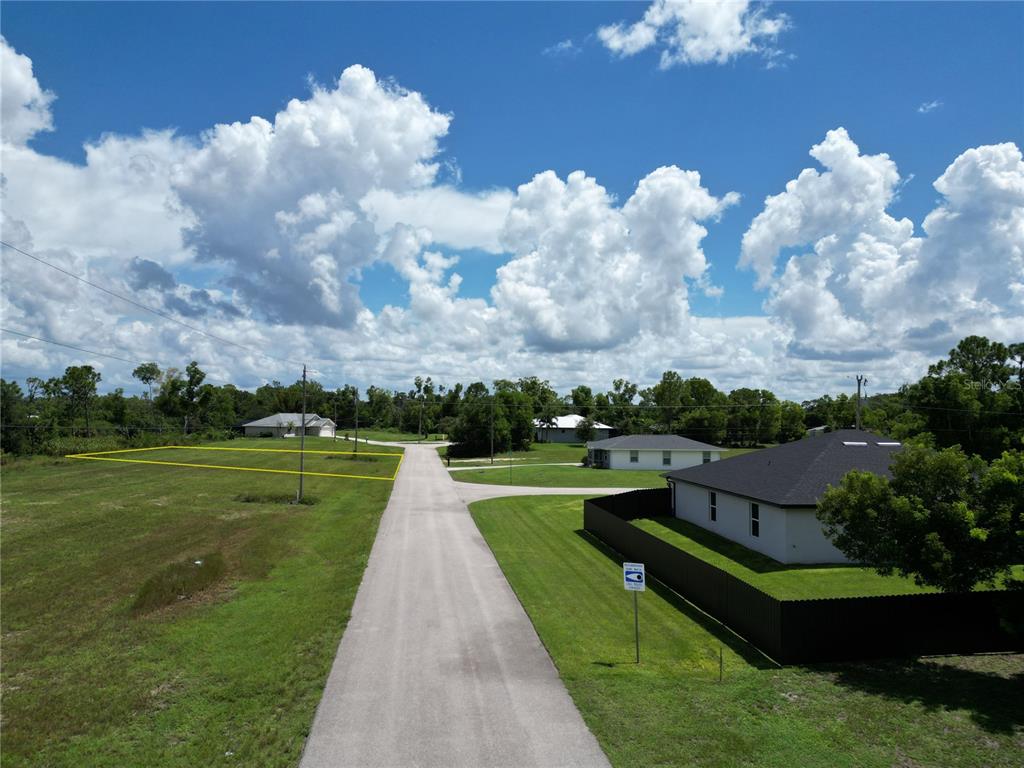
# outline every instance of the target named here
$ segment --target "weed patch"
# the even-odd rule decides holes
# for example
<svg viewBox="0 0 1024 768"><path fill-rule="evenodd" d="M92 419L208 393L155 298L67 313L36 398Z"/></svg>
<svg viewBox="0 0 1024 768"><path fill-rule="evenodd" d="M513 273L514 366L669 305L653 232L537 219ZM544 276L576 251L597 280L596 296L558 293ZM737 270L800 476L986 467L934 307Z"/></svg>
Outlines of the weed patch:
<svg viewBox="0 0 1024 768"><path fill-rule="evenodd" d="M290 493L253 493L248 492L239 494L234 497L235 501L243 503L276 504L291 504L296 503L295 495ZM317 500L315 497L304 495L299 504L310 506L316 504Z"/></svg>
<svg viewBox="0 0 1024 768"><path fill-rule="evenodd" d="M212 552L195 559L171 563L146 581L140 590L132 607L135 613L143 613L186 599L207 588L221 578L225 571L225 560L219 552Z"/></svg>

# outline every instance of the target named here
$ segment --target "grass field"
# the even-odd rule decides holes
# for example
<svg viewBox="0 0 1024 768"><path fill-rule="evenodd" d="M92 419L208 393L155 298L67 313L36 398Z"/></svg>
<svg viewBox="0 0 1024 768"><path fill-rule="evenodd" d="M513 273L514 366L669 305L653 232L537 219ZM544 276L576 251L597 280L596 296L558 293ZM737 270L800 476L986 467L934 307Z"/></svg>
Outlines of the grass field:
<svg viewBox="0 0 1024 768"><path fill-rule="evenodd" d="M3 757L4 766L181 766L212 765L283 766L296 765L363 571L392 483L321 477L305 477L306 505L292 505L298 478L292 475L48 458L14 460L3 467L2 521ZM134 605L138 595L175 569L204 558L218 564L217 581L188 598L146 611ZM235 440L215 445L234 448L292 445L291 441ZM258 454L224 453L241 465ZM331 440L309 440L307 447L330 450ZM298 462L294 453L257 461Z"/></svg>
<svg viewBox="0 0 1024 768"><path fill-rule="evenodd" d="M627 470L611 470L566 466L512 466L511 471L507 465L501 468L484 468L449 472L455 481L501 485L595 488L601 487L640 488L665 487L665 480L658 471Z"/></svg>
<svg viewBox="0 0 1024 768"><path fill-rule="evenodd" d="M471 505L473 516L547 648L582 715L616 768L658 766L849 768L1019 766L1024 752L1024 656L953 657L780 669L712 620L657 585L639 597L642 664L634 664L632 600L623 589L620 561L582 531L581 497L533 497L490 500ZM724 681L718 682L719 648L724 656Z"/></svg>
<svg viewBox="0 0 1024 768"><path fill-rule="evenodd" d="M633 520L634 525L732 574L763 591L781 599L790 599L889 595L933 591L916 585L913 580L896 576L880 576L873 569L853 566L825 566L785 565L686 521L671 517L659 517Z"/></svg>
<svg viewBox="0 0 1024 768"><path fill-rule="evenodd" d="M376 446L368 446L366 450L355 453L342 442L336 449L326 448L321 442L300 452L297 444L291 441L283 445L267 446L235 440L216 446L177 446L78 454L67 457L81 461L111 462L121 464L144 464L177 466L189 471L202 468L218 471L262 472L299 474L300 453L303 461L302 472L311 474L392 480L397 473L400 456L389 450L373 450Z"/></svg>

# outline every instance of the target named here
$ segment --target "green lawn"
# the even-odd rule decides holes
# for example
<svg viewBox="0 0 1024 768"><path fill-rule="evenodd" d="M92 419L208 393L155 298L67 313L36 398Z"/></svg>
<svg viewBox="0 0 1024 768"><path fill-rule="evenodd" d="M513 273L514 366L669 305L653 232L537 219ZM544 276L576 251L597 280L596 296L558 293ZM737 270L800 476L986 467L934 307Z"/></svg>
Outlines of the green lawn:
<svg viewBox="0 0 1024 768"><path fill-rule="evenodd" d="M785 565L686 521L671 517L658 517L633 520L634 525L740 578L765 592L781 599L866 596L902 594L935 590L918 587L912 580L896 576L883 577L870 568L846 566Z"/></svg>
<svg viewBox="0 0 1024 768"><path fill-rule="evenodd" d="M591 488L600 487L643 488L664 487L666 482L657 471L627 470L611 470L566 466L512 466L511 471L507 465L502 468L484 468L449 472L456 481L488 484L554 487L570 487Z"/></svg>
<svg viewBox="0 0 1024 768"><path fill-rule="evenodd" d="M892 766L1019 766L1024 749L1024 655L953 657L777 669L758 652L656 583L639 598L642 664L634 664L632 600L623 589L620 561L582 531L582 497L518 497L479 502L470 506L473 516L542 639L582 715L616 768L658 766L885 768ZM718 682L719 649L724 657L724 681Z"/></svg>
<svg viewBox="0 0 1024 768"><path fill-rule="evenodd" d="M75 461L82 461L127 464L134 462L162 462L220 467L236 467L250 475L249 469L262 469L298 473L300 454L298 441L276 442L268 445L266 441L234 440L216 444L216 451L205 447L170 447L153 449L123 450L113 453L103 453ZM401 457L392 447L360 446L364 449L355 454L351 445L307 441L303 456L303 472L362 476L389 479L395 475Z"/></svg>
<svg viewBox="0 0 1024 768"><path fill-rule="evenodd" d="M304 485L309 506L283 503L295 495L297 476L47 458L14 459L3 466L2 566L3 706L2 758L5 766L185 766L208 765L283 766L296 765L326 677L348 617L392 483L307 476ZM171 566L207 556L225 572L205 592L141 614L131 607L142 586ZM237 440L216 444L228 447L292 447L292 441ZM306 446L330 450L331 440L313 440Z"/></svg>
<svg viewBox="0 0 1024 768"><path fill-rule="evenodd" d="M512 451L511 456L515 465L537 463L581 463L587 452L583 444L533 443L528 451ZM452 459L452 467L458 466L491 465L489 456L468 459L466 458ZM496 446L495 464L502 463L508 464L509 453ZM447 446L437 448L439 455L444 459L446 455Z"/></svg>

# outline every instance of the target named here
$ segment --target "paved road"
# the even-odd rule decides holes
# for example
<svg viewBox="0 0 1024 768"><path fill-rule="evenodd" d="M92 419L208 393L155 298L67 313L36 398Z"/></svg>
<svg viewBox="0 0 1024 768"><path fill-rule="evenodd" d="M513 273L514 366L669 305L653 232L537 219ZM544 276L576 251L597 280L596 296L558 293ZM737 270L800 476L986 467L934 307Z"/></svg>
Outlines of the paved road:
<svg viewBox="0 0 1024 768"><path fill-rule="evenodd" d="M608 762L574 706L530 622L477 529L433 447L406 446L405 457L381 525L301 761L302 768L427 766L509 767L608 766Z"/></svg>
<svg viewBox="0 0 1024 768"><path fill-rule="evenodd" d="M478 466L454 466L448 467L448 471L454 472L458 471L481 470L501 470L508 471L508 464L506 460L504 464L500 463L480 465ZM558 466L565 466L582 467L583 465L579 462L553 462L549 463L521 463L512 465L514 469L529 467Z"/></svg>
<svg viewBox="0 0 1024 768"><path fill-rule="evenodd" d="M639 489L610 487L586 488L571 488L528 486L506 486L491 484L460 482L453 482L456 492L465 505L476 501L493 498L529 495L610 495Z"/></svg>

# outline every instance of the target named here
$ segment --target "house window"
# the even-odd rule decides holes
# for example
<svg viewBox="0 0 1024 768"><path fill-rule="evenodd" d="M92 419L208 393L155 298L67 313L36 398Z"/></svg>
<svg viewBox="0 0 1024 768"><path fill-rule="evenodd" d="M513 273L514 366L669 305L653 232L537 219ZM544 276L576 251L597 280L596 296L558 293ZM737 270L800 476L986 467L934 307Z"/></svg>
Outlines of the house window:
<svg viewBox="0 0 1024 768"><path fill-rule="evenodd" d="M630 463L638 463L639 459L639 450L630 450Z"/></svg>
<svg viewBox="0 0 1024 768"><path fill-rule="evenodd" d="M664 466L671 466L671 451L663 451L662 462Z"/></svg>
<svg viewBox="0 0 1024 768"><path fill-rule="evenodd" d="M716 492L710 491L708 493L708 502L709 520L712 522L716 522L717 518L717 496Z"/></svg>
<svg viewBox="0 0 1024 768"><path fill-rule="evenodd" d="M759 537L759 505L756 503L750 503L750 533L752 537Z"/></svg>
<svg viewBox="0 0 1024 768"><path fill-rule="evenodd" d="M704 451L702 454L702 464L710 463L712 459L711 452L709 451Z"/></svg>

